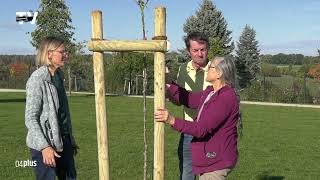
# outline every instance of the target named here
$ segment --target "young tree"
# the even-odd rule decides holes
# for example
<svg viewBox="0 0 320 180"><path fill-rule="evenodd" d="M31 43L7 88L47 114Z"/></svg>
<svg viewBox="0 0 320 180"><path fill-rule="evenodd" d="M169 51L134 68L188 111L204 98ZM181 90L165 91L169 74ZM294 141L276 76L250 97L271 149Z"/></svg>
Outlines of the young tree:
<svg viewBox="0 0 320 180"><path fill-rule="evenodd" d="M196 13L187 19L185 23L183 28L184 32L188 34L195 31L203 33L209 38L210 43L209 58L211 58L217 55L226 55L231 53L234 49L234 45L231 41L231 31L227 30L227 23L222 14L216 7L211 0L203 0L203 1Z"/></svg>
<svg viewBox="0 0 320 180"><path fill-rule="evenodd" d="M79 42L74 45L74 51L73 53L69 55L69 60L68 65L68 69L70 76L68 77L69 83L70 81L69 86L71 86L71 78L74 78L74 84L75 88L74 89L75 91L79 90L78 87L83 88L78 84L82 83L83 86L89 87L87 80L84 84L85 79L89 80L89 79L93 81L92 76L93 78L93 63L91 59L86 58L84 54L84 50L86 42L85 41L83 42ZM72 73L73 77L70 77ZM84 90L90 90L88 88ZM71 89L71 87L68 88Z"/></svg>
<svg viewBox="0 0 320 180"><path fill-rule="evenodd" d="M143 93L144 111L144 180L148 179L147 178L147 137L147 130L146 123L147 113L146 100L147 82L147 55L145 51L143 59L144 64L143 73ZM136 0L138 7L139 5L141 17L142 32L142 36L143 40L146 40L147 38L145 28L145 18L144 11L149 1L150 0Z"/></svg>
<svg viewBox="0 0 320 180"><path fill-rule="evenodd" d="M236 68L237 68L239 84L240 88L244 88L248 86L249 83L250 85L250 81L255 79L257 74L260 70L260 60L259 55L260 51L258 47L258 42L256 39L256 33L254 29L247 25L246 25L237 43L238 50L237 48L236 53Z"/></svg>

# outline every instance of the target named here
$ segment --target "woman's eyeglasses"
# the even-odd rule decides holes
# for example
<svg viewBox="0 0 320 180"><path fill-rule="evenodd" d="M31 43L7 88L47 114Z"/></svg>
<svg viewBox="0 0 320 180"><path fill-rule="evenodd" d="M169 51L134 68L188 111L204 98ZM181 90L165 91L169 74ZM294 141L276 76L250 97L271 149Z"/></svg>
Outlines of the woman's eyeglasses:
<svg viewBox="0 0 320 180"><path fill-rule="evenodd" d="M63 55L67 55L70 54L66 51L56 51L54 52L58 52Z"/></svg>
<svg viewBox="0 0 320 180"><path fill-rule="evenodd" d="M209 65L207 70L205 71L207 72L211 69L212 69L217 67Z"/></svg>
<svg viewBox="0 0 320 180"><path fill-rule="evenodd" d="M61 51L55 50L51 50L49 51L56 52L57 52L64 56L65 56L69 55L68 51Z"/></svg>

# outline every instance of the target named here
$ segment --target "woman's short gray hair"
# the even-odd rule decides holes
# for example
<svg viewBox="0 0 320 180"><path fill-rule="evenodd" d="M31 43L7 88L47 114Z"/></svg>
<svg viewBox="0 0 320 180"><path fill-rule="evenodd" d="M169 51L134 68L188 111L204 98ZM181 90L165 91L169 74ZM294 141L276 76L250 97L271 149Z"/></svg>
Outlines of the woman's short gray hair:
<svg viewBox="0 0 320 180"><path fill-rule="evenodd" d="M232 56L228 56L222 57L218 56L214 58L213 58L211 62L217 61L216 62L216 67L221 73L221 80L225 82L227 84L233 87L237 86L236 85L236 70L235 66L234 59Z"/></svg>

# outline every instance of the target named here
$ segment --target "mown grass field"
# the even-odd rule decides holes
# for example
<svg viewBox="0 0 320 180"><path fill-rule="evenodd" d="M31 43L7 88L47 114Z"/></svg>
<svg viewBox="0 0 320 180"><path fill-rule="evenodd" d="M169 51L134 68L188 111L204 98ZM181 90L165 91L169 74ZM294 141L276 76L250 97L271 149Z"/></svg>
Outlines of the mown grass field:
<svg viewBox="0 0 320 180"><path fill-rule="evenodd" d="M295 180L312 180L320 179L320 109L305 108L279 107L248 105L242 105L244 124L244 134L239 144L240 156L238 164L229 177L230 180L280 180L284 179ZM115 180L143 180L143 103L141 98L113 97L107 97L107 113L109 124L110 179ZM24 125L24 115L25 97L23 93L0 93L0 180L29 180L34 179L31 167L15 167L15 160L30 160L29 151L25 144L26 129ZM74 133L81 150L76 159L79 180L98 180L98 172L97 149L94 99L94 96L73 96L69 99L73 124ZM178 173L177 146L179 134L166 126L166 139L165 180L178 180ZM148 98L148 159L148 179L152 179L153 153L153 100ZM168 103L168 107L177 115L181 116L181 108Z"/></svg>

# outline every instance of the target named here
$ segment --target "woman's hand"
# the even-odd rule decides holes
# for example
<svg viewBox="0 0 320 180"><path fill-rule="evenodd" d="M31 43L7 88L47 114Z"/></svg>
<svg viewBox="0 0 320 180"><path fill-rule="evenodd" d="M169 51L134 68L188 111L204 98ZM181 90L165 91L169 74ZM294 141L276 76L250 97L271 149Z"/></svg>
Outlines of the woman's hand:
<svg viewBox="0 0 320 180"><path fill-rule="evenodd" d="M168 67L166 65L165 76L165 80L166 88L169 88L171 83L173 82L173 80L170 75L170 71Z"/></svg>
<svg viewBox="0 0 320 180"><path fill-rule="evenodd" d="M44 148L41 152L42 152L43 159L43 163L48 166L52 167L56 167L55 157L61 158L59 157L62 157L58 154L57 153L53 148L49 146L49 147Z"/></svg>
<svg viewBox="0 0 320 180"><path fill-rule="evenodd" d="M167 109L157 109L157 110L154 115L156 121L159 122L163 122L167 123L171 125L174 125L175 121L175 117L170 114Z"/></svg>
<svg viewBox="0 0 320 180"><path fill-rule="evenodd" d="M78 152L79 147L76 142L74 137L72 135L71 137L71 143L73 151L73 155L76 156Z"/></svg>

